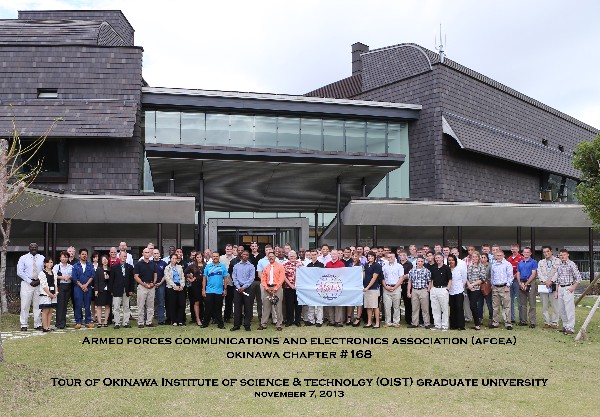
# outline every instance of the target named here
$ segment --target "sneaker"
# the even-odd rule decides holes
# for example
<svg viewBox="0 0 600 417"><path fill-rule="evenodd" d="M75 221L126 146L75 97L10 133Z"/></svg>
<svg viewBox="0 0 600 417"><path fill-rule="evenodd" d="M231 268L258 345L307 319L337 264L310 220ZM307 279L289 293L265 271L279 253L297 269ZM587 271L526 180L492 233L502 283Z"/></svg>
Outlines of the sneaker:
<svg viewBox="0 0 600 417"><path fill-rule="evenodd" d="M82 327L82 325L81 324L77 324L73 327L76 329L81 329Z"/></svg>

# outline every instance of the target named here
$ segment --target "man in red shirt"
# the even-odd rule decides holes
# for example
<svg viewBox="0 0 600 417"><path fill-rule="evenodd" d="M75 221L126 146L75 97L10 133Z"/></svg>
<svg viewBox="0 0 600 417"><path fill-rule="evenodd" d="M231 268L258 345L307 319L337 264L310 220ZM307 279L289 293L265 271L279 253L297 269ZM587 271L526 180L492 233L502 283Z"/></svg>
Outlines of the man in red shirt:
<svg viewBox="0 0 600 417"><path fill-rule="evenodd" d="M519 283L516 276L517 270L517 266L520 261L525 258L519 253L520 247L518 244L511 244L511 256L508 257L507 260L513 267L513 274L514 278L510 288L510 296L511 318L512 323L515 323L515 317L514 300L516 297L518 304L519 314L519 318L522 323L523 319L521 316L521 301L519 295L520 288Z"/></svg>
<svg viewBox="0 0 600 417"><path fill-rule="evenodd" d="M333 319L332 321L330 315L329 325L337 327L343 327L344 315L346 310L346 306L334 306ZM340 253L336 248L330 252L331 257L331 261L327 262L325 266L327 268L342 268L347 267L345 263L339 259L340 257Z"/></svg>

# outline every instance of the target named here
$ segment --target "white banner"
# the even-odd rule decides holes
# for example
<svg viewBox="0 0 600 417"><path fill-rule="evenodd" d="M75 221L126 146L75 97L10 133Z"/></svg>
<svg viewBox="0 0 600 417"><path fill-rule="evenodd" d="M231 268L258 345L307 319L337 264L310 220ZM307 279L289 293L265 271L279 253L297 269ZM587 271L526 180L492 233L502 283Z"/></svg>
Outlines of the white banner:
<svg viewBox="0 0 600 417"><path fill-rule="evenodd" d="M296 286L298 303L302 305L317 306L358 306L363 304L363 280L362 267L356 265L355 267L333 268L298 267L296 271Z"/></svg>

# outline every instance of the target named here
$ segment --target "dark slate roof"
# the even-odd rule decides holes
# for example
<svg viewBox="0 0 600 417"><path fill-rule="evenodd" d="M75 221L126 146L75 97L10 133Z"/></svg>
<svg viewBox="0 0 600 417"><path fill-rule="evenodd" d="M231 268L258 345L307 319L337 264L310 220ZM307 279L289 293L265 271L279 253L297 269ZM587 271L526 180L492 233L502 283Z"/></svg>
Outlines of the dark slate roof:
<svg viewBox="0 0 600 417"><path fill-rule="evenodd" d="M104 137L123 138L132 137L135 124L138 105L134 102L126 102L122 100L77 100L69 101L42 99L17 103L0 105L0 137L7 137L12 134L13 118L14 114L16 126L22 137L38 137L44 134L56 118L62 117L63 121L58 123L49 136L54 137Z"/></svg>
<svg viewBox="0 0 600 417"><path fill-rule="evenodd" d="M330 98L348 98L356 95L362 93L362 76L359 74L338 81L317 89L305 94L304 96Z"/></svg>
<svg viewBox="0 0 600 417"><path fill-rule="evenodd" d="M18 44L41 45L70 44L100 45L109 46L126 46L126 42L122 38L112 27L109 23L101 21L71 20L0 20L0 44Z"/></svg>
<svg viewBox="0 0 600 417"><path fill-rule="evenodd" d="M134 29L124 15L120 10L36 10L34 11L19 11L18 16L18 20L82 20L104 22L109 23L119 36L124 41L126 46L134 46Z"/></svg>
<svg viewBox="0 0 600 417"><path fill-rule="evenodd" d="M557 148L543 145L540 140L513 134L480 122L448 112L443 112L443 132L452 137L457 141L461 148L532 167L578 179L582 174L572 166L572 153L562 152Z"/></svg>
<svg viewBox="0 0 600 417"><path fill-rule="evenodd" d="M405 43L372 50L367 54L378 53L383 58L389 50L409 46L421 49L428 57L432 65L443 65L451 68L459 72L495 88L554 115L585 129L595 133L600 133L599 130L575 118L557 110L543 103L517 91L478 72L464 66L444 56L444 62L441 64L439 54L428 49L413 43Z"/></svg>

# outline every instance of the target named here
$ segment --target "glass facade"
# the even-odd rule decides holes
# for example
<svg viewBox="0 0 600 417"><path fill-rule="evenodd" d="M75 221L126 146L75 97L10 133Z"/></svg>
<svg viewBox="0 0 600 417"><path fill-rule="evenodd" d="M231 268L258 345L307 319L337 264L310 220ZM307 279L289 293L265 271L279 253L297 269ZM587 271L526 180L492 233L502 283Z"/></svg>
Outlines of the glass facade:
<svg viewBox="0 0 600 417"><path fill-rule="evenodd" d="M251 148L273 148L293 150L305 150L359 153L384 153L404 154L406 158L402 167L388 174L368 196L373 197L386 197L409 198L408 128L406 123L364 122L366 121L253 115L166 111L145 111L144 133L145 143L173 144Z"/></svg>
<svg viewBox="0 0 600 417"><path fill-rule="evenodd" d="M561 202L577 202L576 193L576 189L578 182L575 180L567 177L545 172L542 176L542 181L540 193L540 200L544 201Z"/></svg>

